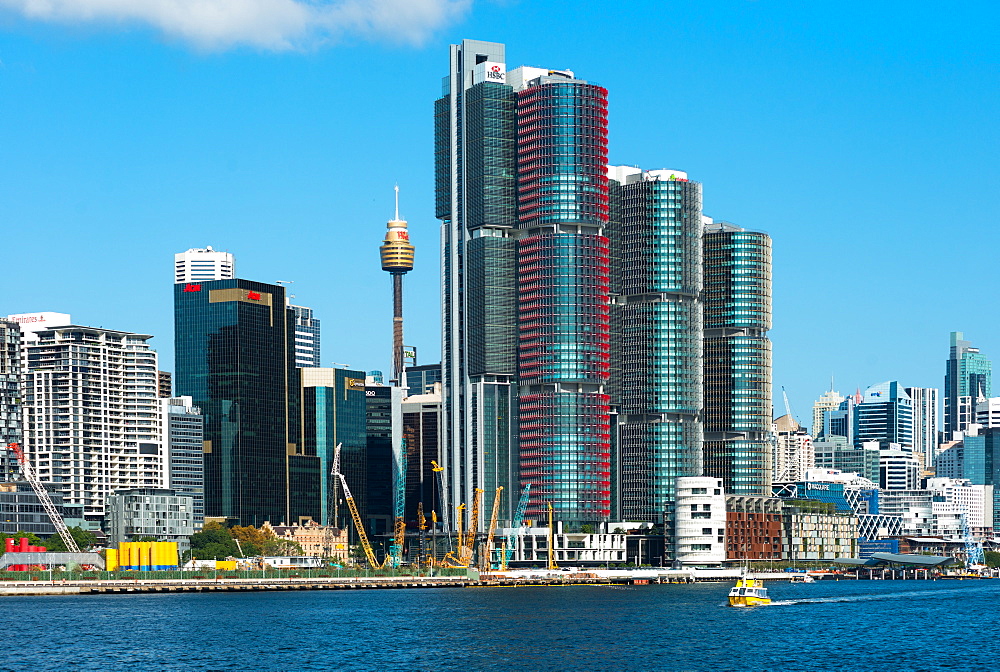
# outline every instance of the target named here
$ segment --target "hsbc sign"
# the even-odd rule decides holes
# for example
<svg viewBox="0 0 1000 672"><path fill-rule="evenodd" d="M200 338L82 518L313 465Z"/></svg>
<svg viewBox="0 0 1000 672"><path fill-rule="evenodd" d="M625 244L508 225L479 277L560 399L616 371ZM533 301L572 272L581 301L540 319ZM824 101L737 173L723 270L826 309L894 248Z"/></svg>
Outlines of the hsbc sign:
<svg viewBox="0 0 1000 672"><path fill-rule="evenodd" d="M473 74L473 84L478 84L482 82L506 83L506 68L505 63L487 61L476 65Z"/></svg>

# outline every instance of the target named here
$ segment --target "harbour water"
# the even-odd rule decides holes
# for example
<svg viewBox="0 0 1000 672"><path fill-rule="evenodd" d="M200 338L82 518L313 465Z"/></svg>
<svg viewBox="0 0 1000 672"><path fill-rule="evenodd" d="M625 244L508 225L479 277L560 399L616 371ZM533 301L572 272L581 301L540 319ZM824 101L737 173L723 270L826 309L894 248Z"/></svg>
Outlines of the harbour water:
<svg viewBox="0 0 1000 672"><path fill-rule="evenodd" d="M646 670L884 670L994 669L1000 650L994 635L1000 628L1000 580L938 581L824 581L811 584L767 583L774 605L743 610L726 606L729 583L635 586L592 586L284 592L272 593L41 597L12 597L0 599L7 650L0 669L65 670Z"/></svg>

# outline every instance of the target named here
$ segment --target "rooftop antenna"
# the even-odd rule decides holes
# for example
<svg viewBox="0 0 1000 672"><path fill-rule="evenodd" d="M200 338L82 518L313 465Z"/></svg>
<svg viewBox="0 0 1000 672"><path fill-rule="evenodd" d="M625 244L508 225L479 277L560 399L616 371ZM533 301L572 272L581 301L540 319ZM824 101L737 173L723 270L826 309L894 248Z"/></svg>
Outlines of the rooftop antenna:
<svg viewBox="0 0 1000 672"><path fill-rule="evenodd" d="M395 195L395 212L394 221L400 221L399 212L399 188L397 183L394 187Z"/></svg>

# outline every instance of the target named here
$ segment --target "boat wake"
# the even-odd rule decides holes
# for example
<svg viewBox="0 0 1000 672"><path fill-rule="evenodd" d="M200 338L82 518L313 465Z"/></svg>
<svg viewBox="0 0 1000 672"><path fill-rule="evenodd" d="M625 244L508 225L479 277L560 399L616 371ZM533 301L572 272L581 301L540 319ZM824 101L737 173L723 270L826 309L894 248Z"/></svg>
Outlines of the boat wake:
<svg viewBox="0 0 1000 672"><path fill-rule="evenodd" d="M920 591L912 591L846 596L838 596L776 600L772 599L771 606L781 606L810 604L856 602L890 600L902 598L920 598L937 599L942 595L964 592L962 588Z"/></svg>

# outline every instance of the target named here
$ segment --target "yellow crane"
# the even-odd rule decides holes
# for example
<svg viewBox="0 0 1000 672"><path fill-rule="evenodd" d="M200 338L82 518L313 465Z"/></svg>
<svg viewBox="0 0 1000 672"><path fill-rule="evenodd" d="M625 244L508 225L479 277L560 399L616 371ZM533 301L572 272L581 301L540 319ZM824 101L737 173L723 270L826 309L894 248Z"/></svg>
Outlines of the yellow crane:
<svg viewBox="0 0 1000 672"><path fill-rule="evenodd" d="M501 486L496 489L488 531L484 555L480 563L484 571L488 571L491 567L492 544L497 523L499 509L501 498L501 494L504 488Z"/></svg>
<svg viewBox="0 0 1000 672"><path fill-rule="evenodd" d="M552 570L558 569L555 559L554 544L555 539L553 517L553 509L551 502L547 502L549 531L548 536L548 564L547 569Z"/></svg>
<svg viewBox="0 0 1000 672"><path fill-rule="evenodd" d="M478 531L478 524L480 505L483 490L479 488L474 489L473 505L470 517L468 529L465 540L465 549L462 555L462 559L467 565L471 565L473 557L474 547Z"/></svg>
<svg viewBox="0 0 1000 672"><path fill-rule="evenodd" d="M457 543L460 555L463 555L464 546L463 525L463 513L466 506L463 502L456 507L457 517L456 515L457 535L458 539ZM451 550L444 557L442 561L445 567L456 568L466 568L469 566L464 557L457 558Z"/></svg>
<svg viewBox="0 0 1000 672"><path fill-rule="evenodd" d="M370 567L374 569L382 567L376 560L373 550L368 539L357 507L344 476L340 471L340 452L342 444L336 444L333 468L333 474L338 477L344 490L345 498L352 516L356 531Z"/></svg>

